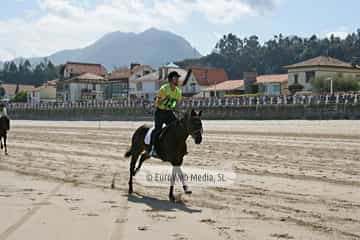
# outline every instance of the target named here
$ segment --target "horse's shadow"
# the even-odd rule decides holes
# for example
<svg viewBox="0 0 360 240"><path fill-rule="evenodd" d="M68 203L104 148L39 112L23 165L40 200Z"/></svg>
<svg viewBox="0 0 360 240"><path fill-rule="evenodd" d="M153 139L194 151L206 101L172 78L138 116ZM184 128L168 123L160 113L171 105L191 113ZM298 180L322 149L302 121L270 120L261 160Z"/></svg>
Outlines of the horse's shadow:
<svg viewBox="0 0 360 240"><path fill-rule="evenodd" d="M128 201L136 203L139 203L144 204L148 206L153 210L158 211L173 211L178 210L183 211L189 213L199 213L203 211L200 209L196 209L190 208L187 206L182 202L172 202L168 200L163 200L151 197L145 196L139 193L133 193L132 195L128 195Z"/></svg>

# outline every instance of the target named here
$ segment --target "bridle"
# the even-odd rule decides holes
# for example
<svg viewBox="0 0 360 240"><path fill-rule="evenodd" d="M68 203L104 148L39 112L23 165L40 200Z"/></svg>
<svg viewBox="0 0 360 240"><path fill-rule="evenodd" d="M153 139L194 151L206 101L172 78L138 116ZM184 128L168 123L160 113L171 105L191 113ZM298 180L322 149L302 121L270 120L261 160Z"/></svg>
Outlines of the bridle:
<svg viewBox="0 0 360 240"><path fill-rule="evenodd" d="M195 135L195 134L200 132L201 135L203 132L203 128L199 128L201 129L196 129L192 131L189 132L190 135Z"/></svg>

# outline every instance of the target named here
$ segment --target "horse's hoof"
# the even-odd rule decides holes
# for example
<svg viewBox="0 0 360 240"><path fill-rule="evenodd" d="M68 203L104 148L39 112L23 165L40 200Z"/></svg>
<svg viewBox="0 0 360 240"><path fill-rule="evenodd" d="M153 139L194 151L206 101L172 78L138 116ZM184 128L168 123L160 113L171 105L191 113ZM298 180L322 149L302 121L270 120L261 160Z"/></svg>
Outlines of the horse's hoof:
<svg viewBox="0 0 360 240"><path fill-rule="evenodd" d="M133 190L131 189L130 190L129 188L128 193L130 196L133 192Z"/></svg>
<svg viewBox="0 0 360 240"><path fill-rule="evenodd" d="M171 202L175 202L175 197L173 195L169 195L169 199Z"/></svg>
<svg viewBox="0 0 360 240"><path fill-rule="evenodd" d="M111 185L111 189L115 189L115 184L113 182Z"/></svg>
<svg viewBox="0 0 360 240"><path fill-rule="evenodd" d="M189 187L185 185L184 187L183 185L183 189L185 193L186 194L192 194L192 191L187 188Z"/></svg>

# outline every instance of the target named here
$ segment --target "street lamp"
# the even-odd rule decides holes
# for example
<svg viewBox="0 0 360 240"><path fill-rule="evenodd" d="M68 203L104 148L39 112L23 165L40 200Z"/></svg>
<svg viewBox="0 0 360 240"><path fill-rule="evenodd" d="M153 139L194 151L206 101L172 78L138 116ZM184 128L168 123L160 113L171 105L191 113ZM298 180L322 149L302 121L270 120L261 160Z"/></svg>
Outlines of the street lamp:
<svg viewBox="0 0 360 240"><path fill-rule="evenodd" d="M330 94L333 95L333 81L332 77L328 77L326 80L330 81Z"/></svg>

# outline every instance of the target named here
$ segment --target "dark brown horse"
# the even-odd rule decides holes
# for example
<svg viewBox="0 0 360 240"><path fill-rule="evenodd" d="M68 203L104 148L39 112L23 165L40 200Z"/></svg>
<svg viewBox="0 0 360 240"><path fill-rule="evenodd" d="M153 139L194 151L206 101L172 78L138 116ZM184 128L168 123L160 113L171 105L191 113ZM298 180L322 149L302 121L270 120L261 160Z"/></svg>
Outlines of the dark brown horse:
<svg viewBox="0 0 360 240"><path fill-rule="evenodd" d="M191 194L191 192L185 184L183 180L183 175L180 167L183 162L183 158L187 153L186 141L189 135L193 138L196 144L200 144L202 141L202 132L201 111L198 113L193 110L191 112L187 113L179 120L174 121L163 129L158 141L157 151L160 157L163 161L167 161L171 163L173 167L173 178L175 173L175 169L180 172L180 178L183 184L183 188L186 194ZM148 151L149 146L144 143L144 139L149 127L145 125L143 125L136 130L132 137L132 144L129 150L126 152L125 157L131 157L130 167L129 194L133 193L133 176L140 170L141 166L146 159L150 158ZM174 180L171 180L171 184L169 194L169 198L172 202L175 200L173 191L174 189ZM140 155L140 160L136 169L134 168Z"/></svg>
<svg viewBox="0 0 360 240"><path fill-rule="evenodd" d="M9 119L5 116L1 116L3 117L0 117L0 145L1 149L5 148L5 155L7 155L7 143L6 145L7 139L7 132L10 128L10 123Z"/></svg>

